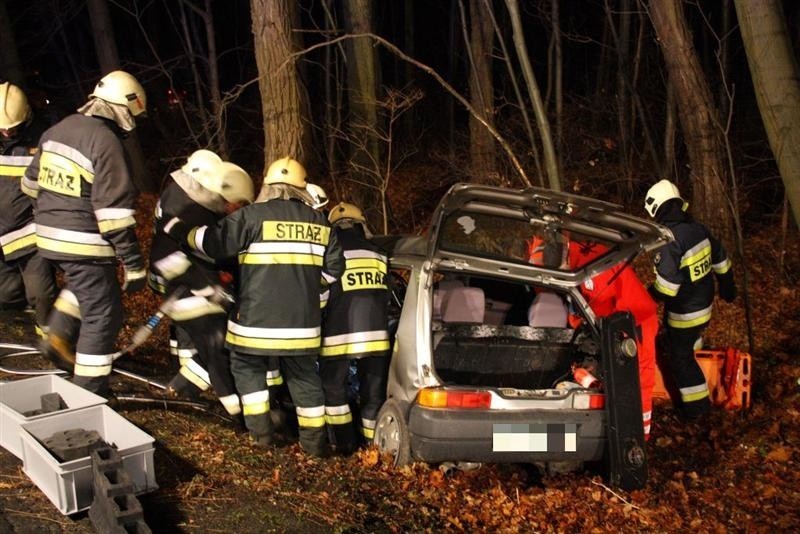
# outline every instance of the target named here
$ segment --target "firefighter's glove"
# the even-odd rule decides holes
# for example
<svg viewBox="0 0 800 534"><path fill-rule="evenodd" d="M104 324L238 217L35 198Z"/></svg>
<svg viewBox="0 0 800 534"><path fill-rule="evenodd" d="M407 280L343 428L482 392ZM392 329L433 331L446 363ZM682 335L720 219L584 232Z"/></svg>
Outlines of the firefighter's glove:
<svg viewBox="0 0 800 534"><path fill-rule="evenodd" d="M142 268L130 268L126 266L124 269L124 281L122 287L122 291L128 294L132 294L144 289L146 282L146 271Z"/></svg>
<svg viewBox="0 0 800 534"><path fill-rule="evenodd" d="M164 232L180 243L187 243L190 230L189 226L184 221L178 217L174 217L168 221L167 221L163 228Z"/></svg>
<svg viewBox="0 0 800 534"><path fill-rule="evenodd" d="M192 294L204 297L209 301L220 306L228 312L233 306L235 302L234 297L229 293L220 285L214 284L199 290L191 290Z"/></svg>

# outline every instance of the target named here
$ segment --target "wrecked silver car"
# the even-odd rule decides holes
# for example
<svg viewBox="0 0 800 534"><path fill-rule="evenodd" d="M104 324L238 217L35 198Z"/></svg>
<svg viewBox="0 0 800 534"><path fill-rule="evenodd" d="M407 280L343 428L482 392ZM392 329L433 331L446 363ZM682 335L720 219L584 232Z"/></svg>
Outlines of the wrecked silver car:
<svg viewBox="0 0 800 534"><path fill-rule="evenodd" d="M427 236L378 238L389 253L399 313L385 403L378 416L374 440L380 450L393 454L396 466L415 460L430 462L530 462L550 472L578 470L589 461L603 467L610 483L629 488L644 486L647 471L638 377L634 324L630 315L621 313L598 320L579 291L579 285L619 263L631 262L639 253L661 246L673 238L667 228L624 213L620 206L588 198L536 188L516 190L458 183L441 199ZM565 256L569 244L599 243L606 252L587 262L571 266ZM575 369L583 370L592 380L577 380Z"/></svg>

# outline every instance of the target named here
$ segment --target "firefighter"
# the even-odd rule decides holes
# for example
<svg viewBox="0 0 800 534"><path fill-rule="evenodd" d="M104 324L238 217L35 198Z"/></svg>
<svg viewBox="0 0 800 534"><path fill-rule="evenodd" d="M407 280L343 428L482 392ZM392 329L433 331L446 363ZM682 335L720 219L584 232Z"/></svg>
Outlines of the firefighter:
<svg viewBox="0 0 800 534"><path fill-rule="evenodd" d="M385 400L389 363L390 340L387 315L389 296L386 280L388 270L386 254L367 239L366 220L361 209L352 204L343 202L331 208L328 218L344 251L345 271L340 280L331 285L329 302L325 310L320 364L320 374L325 394L325 416L337 451L347 455L354 450L358 441L348 400L348 384L351 360L356 363L360 404L360 434L368 441L372 441L378 411Z"/></svg>
<svg viewBox="0 0 800 534"><path fill-rule="evenodd" d="M148 281L151 288L163 295L175 295L178 299L168 308L167 315L174 321L179 339L192 341L193 349L188 358L182 359L179 372L168 384L168 396L184 395L193 397L212 386L219 400L230 415L241 414L240 402L230 370L230 359L224 344L227 321L227 310L224 304L225 290L221 285L219 271L233 270L179 243L163 231L164 223L177 216L192 226L212 225L227 214L253 201L254 195L252 179L244 170L230 162L223 162L217 154L208 150L199 150L191 154L184 165L170 175L171 179L161 195L155 211L155 234L151 248Z"/></svg>
<svg viewBox="0 0 800 534"><path fill-rule="evenodd" d="M43 133L35 155L22 180L23 191L36 198L35 213L37 245L42 256L54 263L64 273L65 286L57 298L50 316L48 336L42 345L42 353L63 368L74 362L74 383L102 395L109 395L109 377L113 361L118 354L115 347L123 316L122 302L116 270L116 257L120 258L124 267L123 291L134 292L144 288L146 275L143 259L134 229L135 191L128 161L120 139L135 128L136 118L145 112L146 96L141 84L126 71L112 71L99 81L86 104Z"/></svg>
<svg viewBox="0 0 800 534"><path fill-rule="evenodd" d="M256 445L267 446L276 441L270 416L269 392L263 380L269 367L268 357L278 357L281 371L296 408L301 447L313 456L326 456L328 449L325 421L324 395L317 368L321 337L319 302L322 276L331 284L345 271L341 248L324 215L307 205L306 171L297 160L286 157L273 162L268 168L262 189L256 202L228 216L214 225L191 229L178 218L174 218L164 227L167 232L212 258L222 258L239 255L241 282L235 307L228 324L226 345L231 352L231 367L236 385L241 397L245 423Z"/></svg>
<svg viewBox="0 0 800 534"><path fill-rule="evenodd" d="M656 304L646 288L630 265L622 264L606 270L581 284L580 290L593 312L600 318L607 317L618 311L631 312L637 329L637 348L644 437L649 441L652 423L652 391L655 384L656 351L655 342L659 324ZM569 240L569 265L576 269L586 265L608 251L606 246L592 242L580 242ZM572 315L569 321L574 328L580 323Z"/></svg>
<svg viewBox="0 0 800 534"><path fill-rule="evenodd" d="M35 312L35 328L38 335L43 336L46 329L47 321L57 290L52 266L37 252L32 200L21 191L21 179L36 150L36 146L43 129L34 119L26 96L20 88L8 82L0 84L0 303L9 304L29 302Z"/></svg>
<svg viewBox="0 0 800 534"><path fill-rule="evenodd" d="M663 323L668 354L665 375L674 382L680 394L681 413L688 419L693 419L708 413L711 407L707 384L701 369L694 357L694 351L702 346L701 334L711 319L715 288L714 277L710 276L713 270L718 284L719 294L727 303L736 299L736 288L730 261L724 248L705 226L693 219L686 211L687 206L675 185L667 180L661 180L647 191L644 206L649 215L672 231L675 240L661 248L655 256L656 280L649 289L654 298L664 301L665 313Z"/></svg>

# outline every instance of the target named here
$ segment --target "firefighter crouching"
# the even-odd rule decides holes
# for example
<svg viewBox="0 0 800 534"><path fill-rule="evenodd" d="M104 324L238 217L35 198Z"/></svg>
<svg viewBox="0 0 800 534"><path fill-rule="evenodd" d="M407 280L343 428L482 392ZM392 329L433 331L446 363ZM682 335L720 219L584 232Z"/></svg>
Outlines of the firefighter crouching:
<svg viewBox="0 0 800 534"><path fill-rule="evenodd" d="M665 303L664 327L667 347L665 378L672 379L680 393L679 405L685 418L693 419L708 413L711 407L707 383L700 367L694 357L694 350L702 347L701 334L711 319L715 288L713 272L717 279L720 297L731 303L737 295L730 261L722 245L705 226L695 220L685 211L686 205L675 185L667 180L661 180L647 191L644 208L657 222L670 228L676 240L661 247L655 258L656 279L650 289L653 296Z"/></svg>
<svg viewBox="0 0 800 534"><path fill-rule="evenodd" d="M278 357L281 370L296 408L301 446L310 455L325 456L328 450L325 424L324 397L317 367L321 338L319 299L322 276L331 283L344 272L344 263L341 248L324 215L307 204L306 171L300 163L288 157L272 162L265 176L265 186L256 202L228 216L214 225L191 229L176 217L164 227L167 232L212 258L223 258L238 254L241 281L234 311L229 321L226 343L231 352L231 367L236 385L241 397L245 423L256 445L267 446L274 442L272 423L269 413L269 393L265 383L269 357Z"/></svg>
<svg viewBox="0 0 800 534"><path fill-rule="evenodd" d="M387 258L381 249L366 238L366 220L361 210L355 205L342 202L332 208L328 218L344 251L345 271L341 278L330 287L330 296L324 313L320 371L325 397L325 415L337 451L347 455L356 448L358 441L348 400L348 379L351 359L356 361L360 402L360 432L367 441L371 441L374 434L376 416L384 400L389 366L389 353L390 345L387 314L389 295L386 283L387 269Z"/></svg>
<svg viewBox="0 0 800 534"><path fill-rule="evenodd" d="M174 322L180 339L188 339L193 342L194 350L191 356L182 360L179 372L168 384L167 393L173 396L193 396L212 387L227 412L232 415L241 413L240 401L230 370L230 359L224 344L227 322L227 312L224 300L226 294L220 283L218 271L226 267L178 242L163 231L163 225L174 217L180 217L186 224L196 227L215 224L221 218L244 205L252 203L254 196L252 180L244 170L230 162L223 162L216 153L206 150L198 150L189 156L186 164L171 174L171 179L161 195L155 211L155 234L151 248L148 284L158 293L178 297L165 312Z"/></svg>
<svg viewBox="0 0 800 534"><path fill-rule="evenodd" d="M37 199L35 213L37 244L41 255L52 262L64 272L66 285L56 300L49 322L49 334L42 347L42 352L62 368L74 361L74 383L99 394L109 394L108 379L117 352L115 347L123 316L121 295L116 273L116 256L121 258L125 272L124 291L132 292L144 288L146 272L135 232L134 205L136 194L129 165L120 138L135 128L135 118L145 112L145 93L138 81L125 71L114 71L103 77L98 83L86 104L45 132L40 139L38 151L22 179L22 190Z"/></svg>
<svg viewBox="0 0 800 534"><path fill-rule="evenodd" d="M12 304L17 300L27 301L33 306L35 313L35 327L38 335L43 336L47 321L57 290L53 270L49 263L37 252L35 227L32 200L22 192L20 184L26 168L32 162L38 141L43 129L34 119L26 96L20 88L7 82L0 84L0 304Z"/></svg>

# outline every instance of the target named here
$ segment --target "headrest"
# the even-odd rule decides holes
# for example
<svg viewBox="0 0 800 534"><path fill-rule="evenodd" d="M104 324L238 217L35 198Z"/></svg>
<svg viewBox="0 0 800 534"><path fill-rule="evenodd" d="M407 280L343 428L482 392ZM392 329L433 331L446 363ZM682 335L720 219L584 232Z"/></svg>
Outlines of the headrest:
<svg viewBox="0 0 800 534"><path fill-rule="evenodd" d="M485 299L484 292L481 288L463 287L452 287L447 290L442 299L442 322L447 323L481 324L484 322L485 304Z"/></svg>
<svg viewBox="0 0 800 534"><path fill-rule="evenodd" d="M537 294L528 311L528 320L531 327L567 328L568 311L566 304L558 294L550 292L542 292Z"/></svg>
<svg viewBox="0 0 800 534"><path fill-rule="evenodd" d="M442 303L444 296L449 290L450 288L457 287L464 287L462 280L450 279L443 279L437 284L437 288L433 292L433 320L442 320Z"/></svg>

